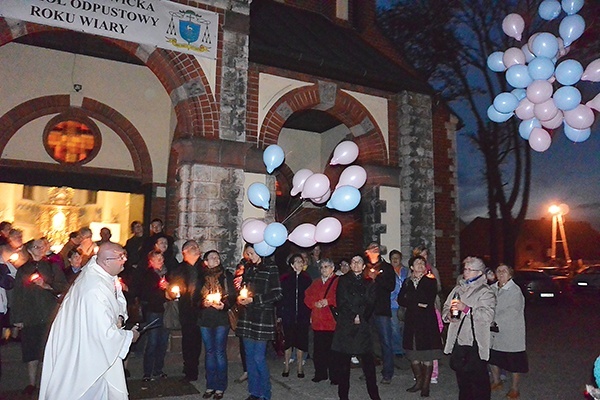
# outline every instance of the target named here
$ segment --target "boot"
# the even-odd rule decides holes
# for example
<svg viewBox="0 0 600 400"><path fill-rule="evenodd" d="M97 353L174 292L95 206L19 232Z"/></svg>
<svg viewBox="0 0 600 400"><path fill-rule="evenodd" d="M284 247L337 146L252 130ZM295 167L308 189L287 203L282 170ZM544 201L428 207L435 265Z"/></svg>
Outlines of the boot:
<svg viewBox="0 0 600 400"><path fill-rule="evenodd" d="M421 364L421 369L423 376L423 384L421 390L421 397L429 397L430 391L430 383L432 375L433 369L433 365L431 365Z"/></svg>
<svg viewBox="0 0 600 400"><path fill-rule="evenodd" d="M420 391L423 385L423 376L421 367L422 363L413 363L415 362L411 363L411 367L415 378L415 384L411 387L405 390L408 392L415 392Z"/></svg>

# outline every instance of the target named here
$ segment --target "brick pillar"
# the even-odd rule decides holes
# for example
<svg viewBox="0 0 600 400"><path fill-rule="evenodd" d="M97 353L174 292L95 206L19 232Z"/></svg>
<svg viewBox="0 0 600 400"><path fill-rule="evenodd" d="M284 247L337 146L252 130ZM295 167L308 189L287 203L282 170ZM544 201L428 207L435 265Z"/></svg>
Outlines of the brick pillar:
<svg viewBox="0 0 600 400"><path fill-rule="evenodd" d="M401 233L402 253L408 255L412 254L412 250L415 246L425 244L435 256L435 233L434 174L431 100L430 96L409 92L401 92L396 96L397 110L399 145L398 153L401 172Z"/></svg>
<svg viewBox="0 0 600 400"><path fill-rule="evenodd" d="M220 252L224 267L234 265L240 258L241 228L243 204L244 171L239 168L227 168L197 164L185 164L180 166L178 173L179 180L178 191L178 228L177 235L179 248L186 239L194 239L198 241L203 252L214 249Z"/></svg>

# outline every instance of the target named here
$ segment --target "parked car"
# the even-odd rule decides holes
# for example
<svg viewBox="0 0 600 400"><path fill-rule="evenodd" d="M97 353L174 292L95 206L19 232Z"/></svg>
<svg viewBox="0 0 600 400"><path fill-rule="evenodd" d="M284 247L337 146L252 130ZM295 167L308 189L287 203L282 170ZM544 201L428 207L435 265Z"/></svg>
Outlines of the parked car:
<svg viewBox="0 0 600 400"><path fill-rule="evenodd" d="M561 296L563 292L559 283L550 275L538 269L521 269L515 271L513 278L514 282L520 287L526 300L543 299L555 299Z"/></svg>
<svg viewBox="0 0 600 400"><path fill-rule="evenodd" d="M600 291L600 263L595 265L591 265L584 269L579 273L575 275L571 281L571 287L575 293L584 293L588 292L599 293Z"/></svg>

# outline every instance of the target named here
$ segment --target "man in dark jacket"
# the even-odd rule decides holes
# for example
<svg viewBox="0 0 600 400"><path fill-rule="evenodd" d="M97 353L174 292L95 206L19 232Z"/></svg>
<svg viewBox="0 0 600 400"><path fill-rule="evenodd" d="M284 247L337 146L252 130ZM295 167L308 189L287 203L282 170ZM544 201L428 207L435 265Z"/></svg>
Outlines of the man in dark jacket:
<svg viewBox="0 0 600 400"><path fill-rule="evenodd" d="M196 381L198 377L199 358L201 353L202 343L200 328L198 324L199 310L198 281L202 273L202 267L200 257L200 249L198 243L193 240L188 240L182 247L183 260L173 272L170 279L171 287L175 285L179 286L180 291L179 308L179 317L181 325L182 343L182 351L184 366L184 381Z"/></svg>
<svg viewBox="0 0 600 400"><path fill-rule="evenodd" d="M371 242L365 251L367 262L365 270L368 277L374 280L375 290L374 321L381 347L381 351L383 362L382 377L381 384L390 384L394 373L394 356L392 340L391 304L390 293L395 289L395 274L392 266L380 257L380 245L375 242Z"/></svg>

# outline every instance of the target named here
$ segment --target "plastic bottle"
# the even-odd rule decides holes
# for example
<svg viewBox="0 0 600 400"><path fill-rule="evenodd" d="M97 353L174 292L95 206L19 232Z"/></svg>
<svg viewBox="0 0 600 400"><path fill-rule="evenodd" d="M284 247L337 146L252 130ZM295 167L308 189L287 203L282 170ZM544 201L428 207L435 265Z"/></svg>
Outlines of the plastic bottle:
<svg viewBox="0 0 600 400"><path fill-rule="evenodd" d="M452 319L460 319L461 315L461 311L457 309L455 303L458 301L460 301L460 296L458 292L455 292L455 293L452 299L451 316Z"/></svg>

